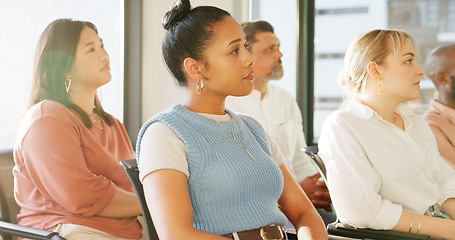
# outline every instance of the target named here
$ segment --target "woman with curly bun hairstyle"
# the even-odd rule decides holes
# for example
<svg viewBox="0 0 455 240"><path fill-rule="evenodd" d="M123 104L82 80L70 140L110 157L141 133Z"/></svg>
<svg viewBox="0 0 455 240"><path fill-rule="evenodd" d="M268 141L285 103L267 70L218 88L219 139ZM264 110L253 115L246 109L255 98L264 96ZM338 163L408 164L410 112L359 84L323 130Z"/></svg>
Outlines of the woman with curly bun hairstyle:
<svg viewBox="0 0 455 240"><path fill-rule="evenodd" d="M399 30L384 30L378 29L359 35L350 45L345 56L345 68L340 74L340 84L353 96L346 107L331 114L324 123L319 143L319 153L326 165L328 182L328 186L339 220L360 228L387 229L429 235L434 238L455 239L455 221L451 220L455 215L455 172L440 156L435 139L429 127L421 116L414 114L412 110L403 103L419 98L420 79L425 73L417 63L417 46L413 38L406 32Z"/></svg>
<svg viewBox="0 0 455 240"><path fill-rule="evenodd" d="M237 114L225 108L226 96L243 96L252 92L254 75L252 67L255 61L247 49L246 37L239 24L224 10L209 6L191 8L189 0L178 0L163 18L163 26L167 30L162 47L164 59L170 71L180 85L185 87L185 96L183 104L177 104L151 118L140 130L136 149L141 180L153 221L160 239L214 239L284 239L286 234L281 227L290 220L298 232L298 239L327 239L327 233L320 217L285 165L283 156L268 138L259 123L250 116Z"/></svg>

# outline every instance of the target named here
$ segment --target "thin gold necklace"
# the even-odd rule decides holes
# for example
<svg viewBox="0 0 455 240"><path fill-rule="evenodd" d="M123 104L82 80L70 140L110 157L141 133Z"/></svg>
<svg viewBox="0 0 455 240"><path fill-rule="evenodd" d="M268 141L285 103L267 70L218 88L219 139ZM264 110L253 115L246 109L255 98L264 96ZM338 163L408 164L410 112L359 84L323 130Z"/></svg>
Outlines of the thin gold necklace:
<svg viewBox="0 0 455 240"><path fill-rule="evenodd" d="M395 112L394 111L393 117L392 124L394 124L398 121L396 120L400 118L400 114L399 114Z"/></svg>
<svg viewBox="0 0 455 240"><path fill-rule="evenodd" d="M101 119L95 120L90 114L90 117L94 123L98 126L99 129L103 129L103 127L101 123Z"/></svg>
<svg viewBox="0 0 455 240"><path fill-rule="evenodd" d="M249 151L246 146L245 140L242 132L240 128L239 124L235 118L231 116L227 111L226 113L231 117L232 125L230 131L225 127L217 121L213 119L212 120L218 124L237 144L247 152L252 159L256 162L256 160L253 156ZM243 145L238 142L235 137L234 132L234 121L235 121L238 127L243 141Z"/></svg>
<svg viewBox="0 0 455 240"><path fill-rule="evenodd" d="M394 112L392 119L392 124L395 124L396 120L396 115L398 114Z"/></svg>

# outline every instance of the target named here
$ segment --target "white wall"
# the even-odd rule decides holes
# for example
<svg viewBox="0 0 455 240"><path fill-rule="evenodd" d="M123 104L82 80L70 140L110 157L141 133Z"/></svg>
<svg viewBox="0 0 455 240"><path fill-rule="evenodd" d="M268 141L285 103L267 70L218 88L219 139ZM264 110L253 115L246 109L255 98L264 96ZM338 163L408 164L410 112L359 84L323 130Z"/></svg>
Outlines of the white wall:
<svg viewBox="0 0 455 240"><path fill-rule="evenodd" d="M150 0L143 3L143 42L142 77L143 81L142 86L142 122L144 122L149 118L159 112L164 110L174 103L179 103L182 101L184 92L183 88L179 87L176 82L168 71L163 60L161 50L161 45L165 32L161 24L161 20L165 13L173 4L175 0ZM206 5L210 5L218 7L230 12L237 21L247 21L247 12L248 0L191 0L192 6Z"/></svg>

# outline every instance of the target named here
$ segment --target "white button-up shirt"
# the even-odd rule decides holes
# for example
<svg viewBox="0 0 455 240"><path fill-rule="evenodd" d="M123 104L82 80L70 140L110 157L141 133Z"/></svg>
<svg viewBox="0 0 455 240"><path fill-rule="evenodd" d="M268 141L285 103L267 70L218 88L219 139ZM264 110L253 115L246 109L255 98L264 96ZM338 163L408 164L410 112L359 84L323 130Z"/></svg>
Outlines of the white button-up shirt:
<svg viewBox="0 0 455 240"><path fill-rule="evenodd" d="M353 99L344 109L332 113L324 123L319 143L319 153L327 168L328 187L339 219L357 227L379 229L391 229L397 224L403 209L423 215L430 205L437 203L441 204L448 198L455 197L455 172L442 158L439 154L435 139L429 127L421 116L414 115L412 110L403 105L397 107L396 112L401 115L404 121L405 131L386 121L370 108Z"/></svg>
<svg viewBox="0 0 455 240"><path fill-rule="evenodd" d="M299 108L294 98L285 90L272 84L268 84L266 93L261 100L261 93L257 90L253 90L250 95L242 97L233 97L231 96L226 99L226 108L235 112L251 115L261 124L265 131L278 145L286 160L286 164L298 181L302 180L306 177L318 173L312 161L300 148L307 147L304 136L302 122L302 116Z"/></svg>

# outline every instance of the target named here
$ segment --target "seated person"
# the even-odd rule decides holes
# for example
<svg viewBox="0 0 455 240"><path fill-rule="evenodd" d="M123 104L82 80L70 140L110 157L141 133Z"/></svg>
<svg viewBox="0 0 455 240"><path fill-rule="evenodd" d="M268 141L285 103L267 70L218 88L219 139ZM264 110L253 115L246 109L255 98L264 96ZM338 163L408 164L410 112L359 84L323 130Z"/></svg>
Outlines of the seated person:
<svg viewBox="0 0 455 240"><path fill-rule="evenodd" d="M324 123L319 142L319 153L326 165L327 170L328 186L336 212L340 220L360 228L385 229L429 235L435 238L455 239L455 221L451 220L455 215L455 172L440 156L433 134L422 117L414 114L411 109L401 104L419 97L419 84L424 72L416 62L416 45L412 37L404 31L396 30L373 30L360 35L352 42L345 55L345 67L340 76L341 85L352 94L352 99L345 107L332 113ZM433 214L439 218L427 216Z"/></svg>
<svg viewBox="0 0 455 240"><path fill-rule="evenodd" d="M285 165L283 155L272 150L277 147L269 142L263 129L254 118L244 115L238 115L225 108L225 100L228 95L243 96L249 94L253 88L254 73L252 67L255 61L246 48L246 37L239 24L225 11L216 7L204 6L191 8L189 0L178 0L170 11L164 16L163 25L167 31L163 44L163 55L168 67L181 86L185 86L185 96L183 104L175 104L166 111L154 116L144 125L139 134L137 148L140 175L149 209L160 240L208 239L212 240L223 239L284 239L285 235L280 227L289 219L296 228L299 239L328 239L327 233L321 218Z"/></svg>
<svg viewBox="0 0 455 240"><path fill-rule="evenodd" d="M455 169L455 43L437 48L430 54L426 61L426 74L433 82L438 92L438 96L437 100L432 100L430 104L430 109L423 115L435 135L439 151L442 157Z"/></svg>
<svg viewBox="0 0 455 240"><path fill-rule="evenodd" d="M302 115L295 99L285 90L268 82L281 79L284 73L281 61L282 54L280 50L280 42L274 32L273 26L269 23L265 21L253 21L244 23L241 25L244 32L245 32L250 52L256 60L253 69L255 73L255 77L253 81L253 90L251 94L241 97L227 97L226 102L227 108L235 112L240 113L247 114L255 118L278 146L285 158L287 166L298 182L323 219L326 225L336 220L335 214L331 213L331 204L330 195L324 181L320 180L320 175L314 166L311 158L301 149L307 146L305 140L302 122Z"/></svg>
<svg viewBox="0 0 455 240"><path fill-rule="evenodd" d="M68 19L57 19L45 29L40 38L36 55L31 108L25 114L18 132L18 139L14 151L15 165L13 172L15 179L15 197L21 209L17 221L22 225L58 232L67 239L141 239L141 228L137 216L141 214L140 206L129 179L119 164L120 160L136 158L124 126L119 121L104 111L96 94L97 89L111 80L109 57L93 23Z"/></svg>

